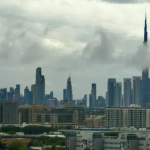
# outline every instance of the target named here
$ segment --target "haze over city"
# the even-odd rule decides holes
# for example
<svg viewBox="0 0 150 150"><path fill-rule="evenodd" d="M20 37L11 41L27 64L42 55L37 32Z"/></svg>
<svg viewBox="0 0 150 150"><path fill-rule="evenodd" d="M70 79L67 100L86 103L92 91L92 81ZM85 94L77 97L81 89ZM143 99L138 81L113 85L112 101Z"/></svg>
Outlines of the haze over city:
<svg viewBox="0 0 150 150"><path fill-rule="evenodd" d="M35 70L38 66L42 68L42 73L45 77L46 87L46 94L53 90L55 95L58 99L62 99L62 89L66 87L66 80L71 73L73 89L73 97L76 99L83 97L84 94L90 93L91 87L91 83L97 83L97 93L104 96L107 88L107 82L108 78L116 77L118 81L122 81L126 77L138 76L141 75L143 65L144 66L150 67L150 62L145 59L144 47L142 42L144 29L145 7L146 6L148 26L150 23L150 10L149 12L150 1L126 0L70 0L41 0L43 1L29 0L25 1L19 0L4 1L0 0L0 53L0 66L1 70L0 77L0 88L14 86L17 84L21 84L22 94L25 87L35 83Z"/></svg>

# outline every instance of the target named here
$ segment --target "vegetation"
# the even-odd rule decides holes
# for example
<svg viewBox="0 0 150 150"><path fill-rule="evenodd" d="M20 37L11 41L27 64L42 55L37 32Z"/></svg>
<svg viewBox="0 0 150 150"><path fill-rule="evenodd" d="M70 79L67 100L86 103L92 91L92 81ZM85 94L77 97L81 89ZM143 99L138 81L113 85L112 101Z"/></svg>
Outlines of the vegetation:
<svg viewBox="0 0 150 150"><path fill-rule="evenodd" d="M31 142L26 146L20 141L14 141L6 146L1 142L0 143L0 150L7 150L5 149L10 150L30 150L27 147L33 146L48 147L44 149L47 150L65 150L65 140L64 138L54 137L39 137L39 138L31 140ZM47 146L51 146L51 148L50 148Z"/></svg>
<svg viewBox="0 0 150 150"><path fill-rule="evenodd" d="M41 134L46 132L47 133L51 132L52 131L57 131L57 129L52 127L38 126L28 126L24 127L22 131L25 133L23 134Z"/></svg>
<svg viewBox="0 0 150 150"><path fill-rule="evenodd" d="M91 150L91 149L87 147L88 148L83 149L86 150Z"/></svg>
<svg viewBox="0 0 150 150"><path fill-rule="evenodd" d="M48 132L57 131L57 128L52 127L38 126L27 126L23 128L14 126L5 126L1 127L0 131L3 132L11 134L15 134L17 132L24 132L24 134L41 134L45 132L48 133Z"/></svg>
<svg viewBox="0 0 150 150"><path fill-rule="evenodd" d="M105 136L118 136L118 133L116 132L111 132L107 133L104 133Z"/></svg>
<svg viewBox="0 0 150 150"><path fill-rule="evenodd" d="M65 139L64 138L54 137L39 137L38 139L34 140L32 140L29 144L29 146L45 146L48 145L46 146L51 145L56 145L62 147L60 146L65 146Z"/></svg>
<svg viewBox="0 0 150 150"><path fill-rule="evenodd" d="M0 132L3 132L11 134L16 134L16 132L24 132L24 134L38 134L47 133L51 132L58 131L58 129L72 129L72 126L62 126L58 128L59 127L51 127L41 126L37 126L31 125L33 126L27 126L23 128L14 126L3 126L0 128Z"/></svg>
<svg viewBox="0 0 150 150"><path fill-rule="evenodd" d="M28 150L28 148L24 147L22 143L17 141L13 142L12 143L8 145L8 150Z"/></svg>
<svg viewBox="0 0 150 150"><path fill-rule="evenodd" d="M6 147L0 140L0 150L3 149L7 148Z"/></svg>
<svg viewBox="0 0 150 150"><path fill-rule="evenodd" d="M22 128L21 127L11 126L2 126L0 130L2 132L3 132L7 133L11 131L18 132L22 132Z"/></svg>
<svg viewBox="0 0 150 150"><path fill-rule="evenodd" d="M53 145L51 148L46 148L43 150L65 150L65 147L57 147Z"/></svg>
<svg viewBox="0 0 150 150"><path fill-rule="evenodd" d="M16 131L12 130L11 130L7 132L9 133L7 134L15 135L16 133Z"/></svg>

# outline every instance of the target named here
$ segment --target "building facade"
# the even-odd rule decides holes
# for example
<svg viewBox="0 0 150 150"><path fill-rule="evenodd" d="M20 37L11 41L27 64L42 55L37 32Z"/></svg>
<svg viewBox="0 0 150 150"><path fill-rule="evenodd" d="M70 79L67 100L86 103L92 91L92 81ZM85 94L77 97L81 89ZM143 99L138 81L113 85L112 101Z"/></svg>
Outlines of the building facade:
<svg viewBox="0 0 150 150"><path fill-rule="evenodd" d="M95 108L96 106L97 95L96 94L96 84L94 83L92 83L91 95L92 101L92 108Z"/></svg>
<svg viewBox="0 0 150 150"><path fill-rule="evenodd" d="M73 98L72 85L71 81L71 77L70 76L67 80L67 84L66 93L67 102L70 102L68 103L72 102Z"/></svg>
<svg viewBox="0 0 150 150"><path fill-rule="evenodd" d="M0 101L0 124L11 124L9 125L14 124L19 124L18 117L19 119L18 103L17 101L7 100L3 101Z"/></svg>
<svg viewBox="0 0 150 150"><path fill-rule="evenodd" d="M122 108L117 107L115 108L106 108L105 111L105 127L128 127L142 128L146 128L150 126L150 109L146 108L136 107L126 107Z"/></svg>
<svg viewBox="0 0 150 150"><path fill-rule="evenodd" d="M94 129L90 131L85 129L85 130L80 129L78 130L70 131L66 132L66 149L69 150L85 150L87 147L87 149L96 150L149 150L150 148L150 139L149 141L150 136L149 135L150 131L133 131L129 130L119 131L110 131L107 129L99 129L101 130Z"/></svg>
<svg viewBox="0 0 150 150"><path fill-rule="evenodd" d="M141 77L135 76L133 78L133 99L132 104L142 105L141 104L142 94L141 96L142 92L142 83L141 85L142 81L141 83Z"/></svg>
<svg viewBox="0 0 150 150"><path fill-rule="evenodd" d="M19 124L23 124L24 123L29 124L33 124L33 118L36 111L47 110L47 108L43 106L38 105L28 106L30 105L26 105L24 106L20 106L19 109Z"/></svg>
<svg viewBox="0 0 150 150"><path fill-rule="evenodd" d="M42 72L41 68L37 68L36 71L36 104L41 105L45 104L44 103L45 97L45 79L43 75L42 76Z"/></svg>
<svg viewBox="0 0 150 150"><path fill-rule="evenodd" d="M120 82L116 82L114 86L114 106L117 107L123 106L122 101L122 83Z"/></svg>
<svg viewBox="0 0 150 150"><path fill-rule="evenodd" d="M123 88L124 92L124 106L126 107L130 106L131 102L132 104L132 99L131 86L131 79L129 78L125 78L124 81L124 90Z"/></svg>
<svg viewBox="0 0 150 150"><path fill-rule="evenodd" d="M109 107L113 107L114 106L115 98L114 100L115 96L115 87L116 79L115 79L111 78L113 79L108 79L108 89L107 90L108 94L107 97L108 95L107 100L107 104L108 102L107 106Z"/></svg>

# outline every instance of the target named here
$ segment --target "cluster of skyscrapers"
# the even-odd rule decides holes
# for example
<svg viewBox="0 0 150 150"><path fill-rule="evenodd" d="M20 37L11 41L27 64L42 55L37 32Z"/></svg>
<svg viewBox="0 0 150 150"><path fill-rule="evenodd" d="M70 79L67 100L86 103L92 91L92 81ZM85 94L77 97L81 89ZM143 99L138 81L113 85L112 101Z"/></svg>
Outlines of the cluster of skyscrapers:
<svg viewBox="0 0 150 150"><path fill-rule="evenodd" d="M123 83L122 85L122 82L117 82L115 78L108 78L106 97L101 96L97 96L97 92L96 85L95 83L92 83L91 92L89 95L89 107L91 108L102 107L127 107L133 104L141 105L143 107L150 105L150 87L149 68L146 66L144 66L142 72L142 76L133 76L133 78L124 78ZM53 91L50 92L50 94L45 94L45 78L43 74L42 76L42 69L37 67L36 71L36 75L35 84L31 85L31 91L27 86L24 90L24 96L20 94L20 86L18 83L14 89L12 86L8 92L6 88L0 90L0 100L13 100L17 101L19 105L26 105L24 104L33 105L33 104L44 105L50 107L56 107L58 106L58 102L57 98L54 97ZM88 103L88 97L86 93L83 98L79 100L75 101L73 98L73 92L71 80L71 79L70 75L67 80L67 84L65 89L63 89L63 97L62 102L67 103L71 103L79 105L83 105L87 107ZM145 17L144 38L143 46L146 53L147 55L147 43L148 39L147 24L147 17Z"/></svg>
<svg viewBox="0 0 150 150"><path fill-rule="evenodd" d="M109 107L121 107L119 106L127 107L133 104L141 105L143 107L150 105L150 83L149 72L149 68L146 66L144 66L142 72L142 76L133 76L133 78L125 78L123 81L123 95L122 92L122 84L121 82L117 82L115 78L108 79L108 88L106 94L106 106ZM144 36L143 49L146 50L147 50L148 33L147 30L147 18L145 18ZM145 53L147 53L146 51Z"/></svg>

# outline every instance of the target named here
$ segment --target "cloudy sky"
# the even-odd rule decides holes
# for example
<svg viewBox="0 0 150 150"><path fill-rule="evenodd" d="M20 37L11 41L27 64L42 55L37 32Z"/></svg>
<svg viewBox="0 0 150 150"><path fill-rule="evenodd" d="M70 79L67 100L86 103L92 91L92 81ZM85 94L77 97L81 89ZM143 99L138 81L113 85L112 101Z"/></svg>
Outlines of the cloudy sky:
<svg viewBox="0 0 150 150"><path fill-rule="evenodd" d="M149 60L145 59L143 43L143 32L145 12L145 7L147 8L148 24L148 30L150 23L149 19L150 17L150 0L25 0L0 0L0 88L15 86L15 84L21 84L22 93L25 86L30 88L31 84L35 83L35 71L37 67L42 67L42 72L45 76L46 82L46 93L48 93L52 90L54 91L54 95L60 99L62 98L62 89L66 87L66 82L67 78L71 73L73 88L73 94L75 99L82 98L84 94L89 94L91 89L91 83L97 83L97 94L105 96L108 78L117 78L117 81L122 81L124 77L140 76L142 67L146 65L150 66Z"/></svg>

